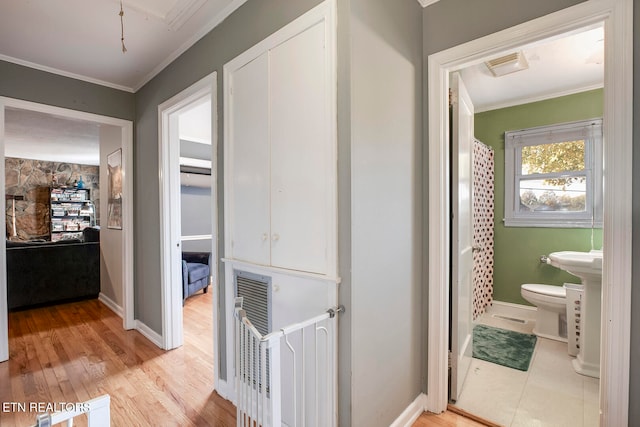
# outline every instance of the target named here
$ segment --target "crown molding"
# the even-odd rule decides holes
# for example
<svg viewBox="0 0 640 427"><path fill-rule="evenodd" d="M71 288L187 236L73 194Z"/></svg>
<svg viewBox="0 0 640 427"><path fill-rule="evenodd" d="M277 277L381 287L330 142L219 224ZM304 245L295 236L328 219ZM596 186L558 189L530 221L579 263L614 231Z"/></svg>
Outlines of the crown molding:
<svg viewBox="0 0 640 427"><path fill-rule="evenodd" d="M475 113L480 113L505 108L537 102L580 93L603 88L604 86L604 82L601 83L560 91L549 92L549 93L501 102L493 103L480 106L475 106Z"/></svg>
<svg viewBox="0 0 640 427"><path fill-rule="evenodd" d="M419 3L423 8L435 3L440 0L417 0Z"/></svg>
<svg viewBox="0 0 640 427"><path fill-rule="evenodd" d="M57 75L108 87L119 90L133 93L134 89L129 87L97 79L74 73L69 72L55 68L46 66L28 61L1 54L0 55L0 61L3 61L38 70Z"/></svg>
<svg viewBox="0 0 640 427"><path fill-rule="evenodd" d="M246 2L248 0L234 0L232 2L213 18L198 32L170 55L141 80L138 84L134 86L134 92L136 92L157 75L165 68L182 54L186 51L203 37L211 31L232 13Z"/></svg>

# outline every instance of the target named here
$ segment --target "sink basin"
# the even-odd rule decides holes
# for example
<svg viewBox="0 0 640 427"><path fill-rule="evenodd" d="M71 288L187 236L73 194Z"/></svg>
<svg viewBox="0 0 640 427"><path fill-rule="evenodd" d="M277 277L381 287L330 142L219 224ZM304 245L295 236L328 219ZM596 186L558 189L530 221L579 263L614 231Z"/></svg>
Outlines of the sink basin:
<svg viewBox="0 0 640 427"><path fill-rule="evenodd" d="M555 252L548 255L549 263L554 266L582 279L583 281L588 277L600 280L602 275L602 260L603 252L600 250L593 250L589 252L565 251Z"/></svg>

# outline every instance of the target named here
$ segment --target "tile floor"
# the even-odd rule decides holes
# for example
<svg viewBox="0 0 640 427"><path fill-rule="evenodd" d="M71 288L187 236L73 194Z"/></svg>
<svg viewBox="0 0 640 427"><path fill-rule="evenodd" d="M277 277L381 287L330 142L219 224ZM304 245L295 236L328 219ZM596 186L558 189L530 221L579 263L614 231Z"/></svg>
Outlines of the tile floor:
<svg viewBox="0 0 640 427"><path fill-rule="evenodd" d="M480 360L473 359L459 399L455 405L476 415L505 426L518 427L597 427L599 423L598 407L599 393L599 380L577 374L570 363L572 359L567 353L567 344L543 338L538 338L529 370L525 372L505 367ZM533 327L532 321L524 324L493 317L488 313L480 318L480 323L531 334Z"/></svg>

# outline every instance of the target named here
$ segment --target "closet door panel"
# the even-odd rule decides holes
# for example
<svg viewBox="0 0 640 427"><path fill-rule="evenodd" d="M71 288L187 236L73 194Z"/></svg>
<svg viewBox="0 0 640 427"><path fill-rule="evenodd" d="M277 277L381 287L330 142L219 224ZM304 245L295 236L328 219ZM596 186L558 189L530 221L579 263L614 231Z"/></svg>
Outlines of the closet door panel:
<svg viewBox="0 0 640 427"><path fill-rule="evenodd" d="M272 213L271 223L272 243L271 262L273 266L317 273L325 273L327 269L327 200L328 152L330 145L328 138L329 129L327 107L327 72L324 42L325 38L324 23L319 23L271 50L270 61L270 91L272 181L271 185Z"/></svg>
<svg viewBox="0 0 640 427"><path fill-rule="evenodd" d="M244 261L265 265L270 264L270 202L269 198L270 174L269 158L268 85L268 54L265 53L233 73L231 77L231 145L231 191L228 195L231 206L231 233L233 258Z"/></svg>

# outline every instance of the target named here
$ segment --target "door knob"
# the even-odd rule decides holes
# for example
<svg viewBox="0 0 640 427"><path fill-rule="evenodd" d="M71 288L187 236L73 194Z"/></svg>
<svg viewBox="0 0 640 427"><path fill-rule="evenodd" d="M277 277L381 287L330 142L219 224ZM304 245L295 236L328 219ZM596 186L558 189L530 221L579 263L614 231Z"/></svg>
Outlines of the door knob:
<svg viewBox="0 0 640 427"><path fill-rule="evenodd" d="M279 235L280 234L274 233L272 237L272 239L274 242L278 241L280 237Z"/></svg>
<svg viewBox="0 0 640 427"><path fill-rule="evenodd" d="M262 240L265 241L268 239L268 235L267 233L263 233L262 236Z"/></svg>

